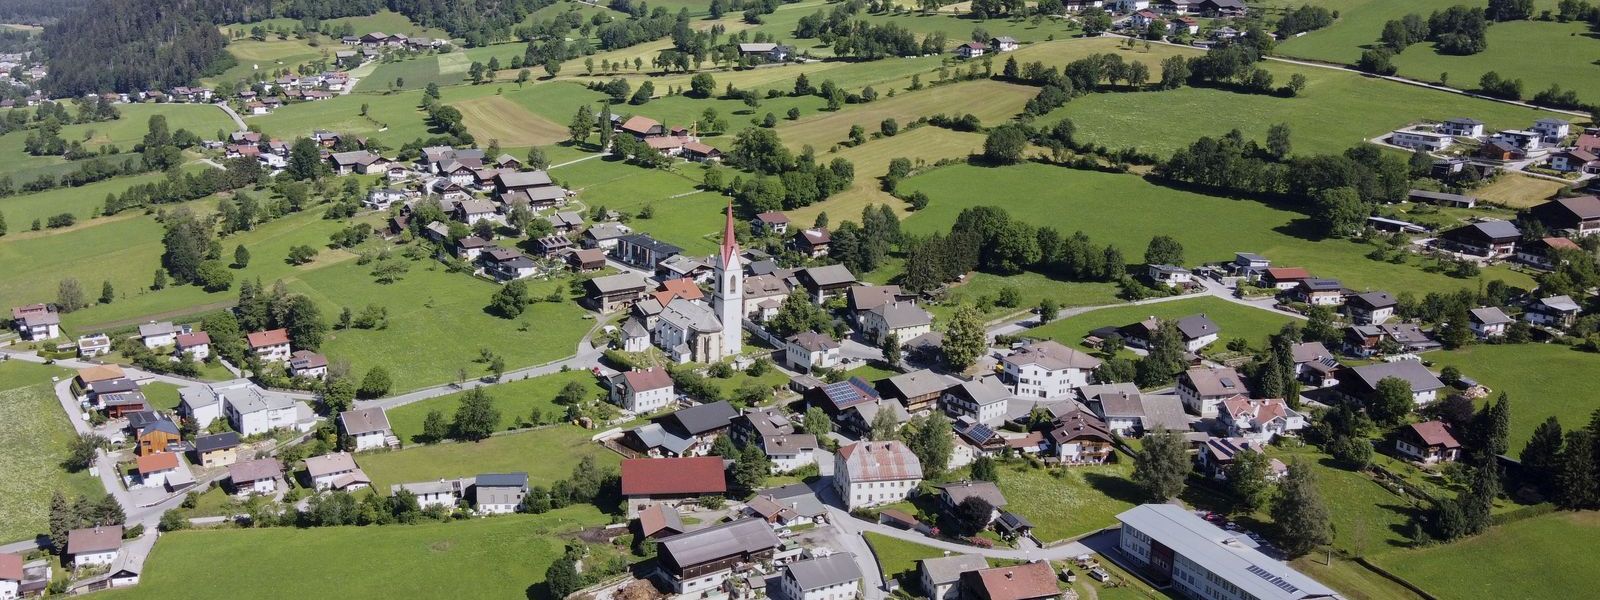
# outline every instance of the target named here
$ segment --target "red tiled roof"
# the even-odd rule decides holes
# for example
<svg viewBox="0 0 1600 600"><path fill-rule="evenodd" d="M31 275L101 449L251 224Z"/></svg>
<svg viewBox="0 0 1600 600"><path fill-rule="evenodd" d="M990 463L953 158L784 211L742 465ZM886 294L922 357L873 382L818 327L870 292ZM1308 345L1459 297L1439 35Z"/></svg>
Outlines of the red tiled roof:
<svg viewBox="0 0 1600 600"><path fill-rule="evenodd" d="M13 554L0 554L0 580L21 582L23 577L23 561L21 556Z"/></svg>
<svg viewBox="0 0 1600 600"><path fill-rule="evenodd" d="M620 127L625 131L640 134L644 134L648 133L650 129L661 126L659 122L644 116L634 116L625 121Z"/></svg>
<svg viewBox="0 0 1600 600"><path fill-rule="evenodd" d="M260 332L249 333L247 337L250 348L259 348L277 345L288 344L289 340L286 329L280 329L282 328Z"/></svg>
<svg viewBox="0 0 1600 600"><path fill-rule="evenodd" d="M157 452L138 457L137 462L137 467L142 476L159 471L168 470L177 468L178 465L177 454L169 452Z"/></svg>
<svg viewBox="0 0 1600 600"><path fill-rule="evenodd" d="M680 298L693 301L703 298L704 294L692 279L686 278L681 278L663 281L660 285L659 290L652 295L664 306L668 304L675 298Z"/></svg>
<svg viewBox="0 0 1600 600"><path fill-rule="evenodd" d="M1306 279L1312 277L1306 268L1300 267L1278 267L1267 269L1267 276L1275 280L1285 280Z"/></svg>
<svg viewBox="0 0 1600 600"><path fill-rule="evenodd" d="M851 482L890 481L894 480L917 479L922 478L922 467L916 455L904 444L898 441L885 442L856 442L843 447L838 451L838 456L843 459Z"/></svg>
<svg viewBox="0 0 1600 600"><path fill-rule="evenodd" d="M1420 440L1429 446L1441 446L1447 448L1459 448L1460 444L1451 433L1447 425L1440 421L1428 421L1410 425L1410 427Z"/></svg>
<svg viewBox="0 0 1600 600"><path fill-rule="evenodd" d="M1058 596L1060 592L1057 586L1055 574L1048 562L1033 562L1014 566L995 567L972 572L970 576L976 578L986 593L988 600L1018 600Z"/></svg>
<svg viewBox="0 0 1600 600"><path fill-rule="evenodd" d="M721 494L727 491L722 457L714 456L703 457L627 459L623 461L621 469L623 496L648 495L678 495Z"/></svg>
<svg viewBox="0 0 1600 600"><path fill-rule="evenodd" d="M210 344L209 334L203 331L199 331L177 336L176 341L176 345L180 347L192 347Z"/></svg>

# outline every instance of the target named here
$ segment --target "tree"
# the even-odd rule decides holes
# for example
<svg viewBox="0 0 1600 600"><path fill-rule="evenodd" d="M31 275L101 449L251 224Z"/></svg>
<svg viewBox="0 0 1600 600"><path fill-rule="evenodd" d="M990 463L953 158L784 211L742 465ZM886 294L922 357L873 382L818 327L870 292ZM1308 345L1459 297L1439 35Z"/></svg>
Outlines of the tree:
<svg viewBox="0 0 1600 600"><path fill-rule="evenodd" d="M225 290L232 286L233 275L220 260L208 260L201 263L197 275L199 279L195 282L208 292L216 292Z"/></svg>
<svg viewBox="0 0 1600 600"><path fill-rule="evenodd" d="M5 218L3 213L0 213L0 237L2 237L7 233L7 228Z"/></svg>
<svg viewBox="0 0 1600 600"><path fill-rule="evenodd" d="M1181 266L1184 260L1183 256L1184 252L1183 247L1176 239L1166 235L1157 235L1150 240L1144 255L1145 265L1168 265Z"/></svg>
<svg viewBox="0 0 1600 600"><path fill-rule="evenodd" d="M71 277L59 281L56 303L57 309L63 313L69 313L87 307L86 295L77 279Z"/></svg>
<svg viewBox="0 0 1600 600"><path fill-rule="evenodd" d="M164 289L167 284L167 279L165 270L158 268L154 274L151 289L158 291Z"/></svg>
<svg viewBox="0 0 1600 600"><path fill-rule="evenodd" d="M350 409L358 392L356 384L347 376L331 376L324 382L321 398L323 406L327 414L334 415Z"/></svg>
<svg viewBox="0 0 1600 600"><path fill-rule="evenodd" d="M389 392L392 384L390 376L382 366L374 366L365 375L359 388L358 393L361 397L369 399L382 397Z"/></svg>
<svg viewBox="0 0 1600 600"><path fill-rule="evenodd" d="M69 443L68 459L64 463L68 469L75 472L87 469L94 464L98 451L107 445L107 440L99 435L91 433L81 433Z"/></svg>
<svg viewBox="0 0 1600 600"><path fill-rule="evenodd" d="M435 443L447 438L450 433L450 425L442 411L436 409L429 411L425 418L423 425L423 439L429 443Z"/></svg>
<svg viewBox="0 0 1600 600"><path fill-rule="evenodd" d="M313 180L321 178L329 168L320 156L321 148L315 141L308 138L298 138L293 143L285 171L291 178L298 180Z"/></svg>
<svg viewBox="0 0 1600 600"><path fill-rule="evenodd" d="M1060 304L1053 298L1047 296L1041 300L1038 306L1037 311L1039 315L1039 322L1042 324L1054 320L1060 312Z"/></svg>
<svg viewBox="0 0 1600 600"><path fill-rule="evenodd" d="M736 488L749 492L763 488L771 469L771 464L765 453L754 443L746 445L739 455L733 469L733 483Z"/></svg>
<svg viewBox="0 0 1600 600"><path fill-rule="evenodd" d="M975 535L987 528L994 514L994 507L986 500L977 496L969 496L960 502L955 508L951 515L964 534L969 535Z"/></svg>
<svg viewBox="0 0 1600 600"><path fill-rule="evenodd" d="M1357 235L1364 230L1369 210L1367 203L1363 201L1358 191L1352 187L1338 187L1319 191L1316 195L1312 213L1312 221L1318 225L1324 235L1330 237L1345 237Z"/></svg>
<svg viewBox="0 0 1600 600"><path fill-rule="evenodd" d="M888 441L898 439L899 424L891 410L880 410L873 416L868 437L871 441Z"/></svg>
<svg viewBox="0 0 1600 600"><path fill-rule="evenodd" d="M986 138L984 144L983 157L990 162L998 165L1013 164L1021 161L1028 142L1028 137L1022 126L1009 123L992 128Z"/></svg>
<svg viewBox="0 0 1600 600"><path fill-rule="evenodd" d="M1600 500L1600 477L1597 477L1594 438L1589 430L1576 429L1566 434L1564 450L1560 453L1559 468L1556 479L1557 503L1564 508L1573 509L1592 507Z"/></svg>
<svg viewBox="0 0 1600 600"><path fill-rule="evenodd" d="M1268 479L1270 472L1270 460L1264 453L1256 451L1245 451L1236 454L1234 461L1226 468L1227 484L1236 501L1234 508L1236 512L1247 514L1255 512L1266 505L1271 492L1271 485Z"/></svg>
<svg viewBox="0 0 1600 600"><path fill-rule="evenodd" d="M938 480L946 471L954 449L953 428L951 422L942 412L934 411L931 415L914 420L907 438L907 445L918 458L923 470L924 478Z"/></svg>
<svg viewBox="0 0 1600 600"><path fill-rule="evenodd" d="M1409 416L1415 405L1410 385L1406 380L1396 377L1384 377L1378 383L1375 393L1366 406L1367 411L1374 421L1382 425L1391 426L1399 423Z"/></svg>
<svg viewBox="0 0 1600 600"><path fill-rule="evenodd" d="M1315 475L1305 463L1296 459L1289 466L1287 475L1279 487L1279 495L1271 510L1271 516L1282 534L1279 545L1292 557L1297 557L1305 554L1317 546L1332 543L1333 533L1330 512L1324 503L1316 485Z"/></svg>
<svg viewBox="0 0 1600 600"><path fill-rule="evenodd" d="M545 582L548 592L547 598L563 599L583 588L584 581L581 575L577 570L575 559L569 556L563 556L554 561L545 573Z"/></svg>
<svg viewBox="0 0 1600 600"><path fill-rule="evenodd" d="M713 76L709 73L698 73L691 78L690 87L690 96L698 98L710 98L715 92L716 82Z"/></svg>
<svg viewBox="0 0 1600 600"><path fill-rule="evenodd" d="M1267 149L1269 154L1280 161L1288 157L1292 149L1290 128L1286 122L1270 126L1267 137Z"/></svg>
<svg viewBox="0 0 1600 600"><path fill-rule="evenodd" d="M1137 363L1136 383L1141 387L1152 387L1172 382L1175 378L1187 365L1184 355L1187 350L1175 321L1163 321L1151 335L1146 356Z"/></svg>
<svg viewBox="0 0 1600 600"><path fill-rule="evenodd" d="M801 426L805 433L817 436L819 440L824 439L833 431L833 425L831 420L823 409L817 406L811 406L803 415Z"/></svg>
<svg viewBox="0 0 1600 600"><path fill-rule="evenodd" d="M1556 417L1550 416L1536 428L1519 456L1523 470L1544 494L1551 494L1555 489L1555 482L1560 471L1560 463L1563 444L1562 428Z"/></svg>
<svg viewBox="0 0 1600 600"><path fill-rule="evenodd" d="M235 247L234 256L233 268L242 269L248 266L251 256L248 250L241 244Z"/></svg>
<svg viewBox="0 0 1600 600"><path fill-rule="evenodd" d="M942 347L945 360L955 370L963 370L972 365L988 345L987 333L984 329L980 314L973 306L964 304L955 313L946 331Z"/></svg>
<svg viewBox="0 0 1600 600"><path fill-rule="evenodd" d="M53 491L49 506L49 535L52 547L59 552L66 552L68 534L81 526L82 518L74 505L66 499L64 495L59 489Z"/></svg>
<svg viewBox="0 0 1600 600"><path fill-rule="evenodd" d="M109 304L113 302L115 298L115 293L113 285L109 280L104 280L102 286L101 294L98 300L99 304Z"/></svg>
<svg viewBox="0 0 1600 600"><path fill-rule="evenodd" d="M584 143L590 135L596 123L595 116L588 104L581 104L569 125L569 139L576 144Z"/></svg>
<svg viewBox="0 0 1600 600"><path fill-rule="evenodd" d="M1193 466L1188 457L1184 440L1178 433L1164 429L1159 429L1144 437L1143 447L1135 458L1135 466L1132 479L1154 502L1164 502L1175 497L1182 491L1185 480Z"/></svg>
<svg viewBox="0 0 1600 600"><path fill-rule="evenodd" d="M725 459L734 460L738 460L740 456L740 451L729 436L725 434L718 434L714 439L710 452L711 454Z"/></svg>
<svg viewBox="0 0 1600 600"><path fill-rule="evenodd" d="M507 319L513 319L521 315L525 309L532 301L529 291L525 282L521 280L514 280L498 288L492 295L489 305L490 310Z"/></svg>
<svg viewBox="0 0 1600 600"><path fill-rule="evenodd" d="M903 357L903 349L898 334L892 332L884 336L881 346L885 361L892 366L899 365Z"/></svg>
<svg viewBox="0 0 1600 600"><path fill-rule="evenodd" d="M308 245L298 245L290 247L286 260L289 264L296 265L302 265L313 261L319 252L316 248Z"/></svg>
<svg viewBox="0 0 1600 600"><path fill-rule="evenodd" d="M561 63L553 59L548 61L547 61L542 65L549 78L553 79L558 75L561 69Z"/></svg>
<svg viewBox="0 0 1600 600"><path fill-rule="evenodd" d="M479 386L467 391L463 396L454 417L453 428L454 432L463 439L470 441L477 441L488 438L498 427L501 419L501 413L495 405L494 399Z"/></svg>
<svg viewBox="0 0 1600 600"><path fill-rule="evenodd" d="M971 478L974 480L998 483L1000 476L996 461L988 455L983 455L974 461L971 467Z"/></svg>

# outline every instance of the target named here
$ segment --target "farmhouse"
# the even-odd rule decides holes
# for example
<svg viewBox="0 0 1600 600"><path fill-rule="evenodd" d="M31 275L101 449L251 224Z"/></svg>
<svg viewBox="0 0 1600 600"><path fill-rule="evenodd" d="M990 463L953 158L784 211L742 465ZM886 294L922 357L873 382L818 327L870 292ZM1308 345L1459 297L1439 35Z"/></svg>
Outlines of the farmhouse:
<svg viewBox="0 0 1600 600"><path fill-rule="evenodd" d="M1011 566L995 567L965 572L960 575L961 597L976 600L1044 600L1058 598L1061 594L1054 571L1049 562L1040 561Z"/></svg>
<svg viewBox="0 0 1600 600"><path fill-rule="evenodd" d="M1560 295L1540 299L1529 304L1523 318L1531 324L1560 328L1566 328L1572 325L1581 311L1581 307L1570 296Z"/></svg>
<svg viewBox="0 0 1600 600"><path fill-rule="evenodd" d="M996 52L1009 52L1017 50L1020 46L1019 42L1014 38L1007 36L994 37L989 39L989 50Z"/></svg>
<svg viewBox="0 0 1600 600"><path fill-rule="evenodd" d="M1050 340L1034 342L1001 358L1002 380L1012 386L1012 391L1019 396L1046 398L1067 397L1075 389L1088 384L1090 374L1102 364L1099 359Z"/></svg>
<svg viewBox="0 0 1600 600"><path fill-rule="evenodd" d="M930 332L932 328L933 315L914 303L894 301L885 303L861 313L858 318L864 335L874 342L880 344L891 335L896 336L898 340L905 341Z"/></svg>
<svg viewBox="0 0 1600 600"><path fill-rule="evenodd" d="M1537 241L1529 243L1524 241L1517 249L1516 258L1520 262L1544 269L1552 270L1566 261L1560 254L1567 252L1574 252L1581 251L1581 247L1569 238L1557 237L1544 237Z"/></svg>
<svg viewBox="0 0 1600 600"><path fill-rule="evenodd" d="M924 369L907 373L899 374L877 382L877 389L882 397L896 400L910 413L923 413L932 409L944 391L959 382L953 378Z"/></svg>
<svg viewBox="0 0 1600 600"><path fill-rule="evenodd" d="M790 221L788 217L781 212L773 211L758 213L751 221L752 230L759 235L782 235L787 233Z"/></svg>
<svg viewBox="0 0 1600 600"><path fill-rule="evenodd" d="M1106 423L1087 411L1076 409L1072 409L1056 417L1052 423L1047 435L1053 455L1064 464L1072 465L1105 463L1114 453L1115 437Z"/></svg>
<svg viewBox="0 0 1600 600"><path fill-rule="evenodd" d="M799 284L804 287L814 302L820 305L829 299L843 294L857 282L856 277L843 264L834 264L820 267L809 267L796 272L795 277ZM903 342L910 338L902 338Z"/></svg>
<svg viewBox="0 0 1600 600"><path fill-rule="evenodd" d="M1184 596L1196 598L1219 598L1217 586L1238 591L1236 597L1249 597L1261 600L1304 600L1316 598L1341 598L1338 593L1278 561L1235 539L1240 534L1223 530L1182 507L1168 504L1147 504L1135 507L1118 515L1120 526L1117 549L1120 556L1140 567L1141 572L1163 585L1172 584Z"/></svg>
<svg viewBox="0 0 1600 600"><path fill-rule="evenodd" d="M1451 462L1458 459L1461 451L1461 445L1454 435L1450 426L1442 421L1435 420L1409 424L1399 430L1395 442L1395 450L1402 455L1424 463Z"/></svg>
<svg viewBox="0 0 1600 600"><path fill-rule="evenodd" d="M1292 294L1296 300L1315 306L1340 306L1345 300L1343 284L1337 279L1313 278L1301 281Z"/></svg>
<svg viewBox="0 0 1600 600"><path fill-rule="evenodd" d="M1514 255L1517 241L1521 238L1521 232L1512 222L1500 220L1483 220L1446 231L1439 236L1446 246L1464 253L1491 258L1505 258Z"/></svg>
<svg viewBox="0 0 1600 600"><path fill-rule="evenodd" d="M1345 373L1340 376L1340 391L1350 397L1363 401L1369 400L1376 394L1380 381L1386 378L1397 378L1407 383L1415 403L1420 406L1432 402L1440 389L1446 386L1417 360L1398 360L1391 362L1381 363L1347 368Z"/></svg>
<svg viewBox="0 0 1600 600"><path fill-rule="evenodd" d="M1600 196L1585 196L1555 199L1533 207L1529 212L1552 231L1565 233L1573 237L1581 237L1600 232Z"/></svg>
<svg viewBox="0 0 1600 600"><path fill-rule="evenodd" d="M656 367L642 370L637 369L619 374L611 380L610 400L630 414L646 414L666 408L675 398L675 390L673 381L664 368Z"/></svg>
<svg viewBox="0 0 1600 600"><path fill-rule="evenodd" d="M305 459L307 473L316 491L335 490L347 491L371 486L371 481L357 465L351 454L344 452L337 452Z"/></svg>
<svg viewBox="0 0 1600 600"><path fill-rule="evenodd" d="M767 523L760 519L744 518L663 539L658 542L658 575L675 593L688 597L698 597L721 587L733 574L734 570L745 565L769 561L782 542Z"/></svg>
<svg viewBox="0 0 1600 600"><path fill-rule="evenodd" d="M636 514L639 507L647 504L664 503L674 504L707 495L723 495L727 490L724 462L723 458L716 456L699 456L672 458L644 458L624 459L621 468L621 493L629 502L630 514Z"/></svg>
<svg viewBox="0 0 1600 600"><path fill-rule="evenodd" d="M786 341L785 350L785 362L793 369L808 372L815 368L832 368L838 365L840 354L840 345L828 335L812 331L805 331L789 337Z"/></svg>
<svg viewBox="0 0 1600 600"><path fill-rule="evenodd" d="M634 116L622 122L619 128L622 132L630 134L641 140L646 138L666 135L666 131L663 125L659 122L644 116Z"/></svg>
<svg viewBox="0 0 1600 600"><path fill-rule="evenodd" d="M810 228L802 230L791 239L791 246L798 252L812 258L821 258L827 255L831 242L831 235L826 228Z"/></svg>
<svg viewBox="0 0 1600 600"><path fill-rule="evenodd" d="M380 405L367 408L350 410L340 413L338 420L341 431L352 440L355 452L373 449L398 446L399 439L395 438L384 410Z"/></svg>
<svg viewBox="0 0 1600 600"><path fill-rule="evenodd" d="M494 473L477 475L472 486L473 509L480 514L506 514L515 512L521 505L529 489L529 479L527 473L522 472Z"/></svg>
<svg viewBox="0 0 1600 600"><path fill-rule="evenodd" d="M811 434L764 435L759 442L759 447L767 457L771 464L770 469L772 473L777 474L791 472L816 462L815 452L819 445L816 436Z"/></svg>
<svg viewBox="0 0 1600 600"><path fill-rule="evenodd" d="M1220 337L1220 327L1204 313L1182 317L1174 322L1184 342L1187 352L1197 352L1214 342ZM1147 348L1153 336L1163 325L1163 321L1152 316L1143 321L1119 328L1116 332L1124 338L1129 346L1140 348Z"/></svg>
<svg viewBox="0 0 1600 600"><path fill-rule="evenodd" d="M1218 416L1218 424L1225 428L1228 435L1243 437L1265 443L1277 436L1290 434L1307 426L1308 422L1306 416L1290 408L1285 401L1278 399L1248 399L1238 396L1223 401Z"/></svg>
<svg viewBox="0 0 1600 600"><path fill-rule="evenodd" d="M645 297L649 289L647 282L641 277L631 272L597 278L585 281L586 299L591 308L604 312L610 312L630 306L635 302Z"/></svg>
<svg viewBox="0 0 1600 600"><path fill-rule="evenodd" d="M1299 286L1300 282L1311 279L1312 275L1305 268L1297 267L1273 267L1267 269L1262 279L1263 284L1281 291L1289 290Z"/></svg>
<svg viewBox="0 0 1600 600"><path fill-rule="evenodd" d="M844 446L836 453L833 483L836 491L850 510L902 501L915 491L922 479L922 467L916 455L901 441L857 442Z"/></svg>
<svg viewBox="0 0 1600 600"><path fill-rule="evenodd" d="M988 47L978 42L966 42L956 47L955 53L962 58L969 59L980 57L984 55Z"/></svg>

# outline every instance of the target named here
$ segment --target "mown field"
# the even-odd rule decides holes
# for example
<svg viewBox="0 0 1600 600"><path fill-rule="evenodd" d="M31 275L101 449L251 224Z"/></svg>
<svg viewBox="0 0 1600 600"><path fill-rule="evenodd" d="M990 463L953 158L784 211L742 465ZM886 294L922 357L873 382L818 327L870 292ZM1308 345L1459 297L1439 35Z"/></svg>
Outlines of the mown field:
<svg viewBox="0 0 1600 600"><path fill-rule="evenodd" d="M1474 345L1461 350L1432 353L1425 356L1438 368L1451 364L1489 388L1493 398L1503 391L1509 394L1513 405L1510 445L1513 454L1519 453L1537 425L1550 416L1557 416L1566 430L1584 426L1600 407L1600 399L1590 389L1591 376L1600 369L1600 355L1579 351L1570 347L1551 344L1522 344L1518 345Z"/></svg>
<svg viewBox="0 0 1600 600"><path fill-rule="evenodd" d="M619 455L589 439L596 432L571 425L561 424L540 429L495 436L480 442L445 443L431 446L414 446L400 451L365 454L358 457L358 463L372 479L376 490L385 495L392 484L474 476L481 473L524 472L529 474L531 484L548 487L555 481L568 478L584 456L593 456L599 466L616 468L621 460ZM510 403L502 403L503 427L513 418L527 416L506 414Z"/></svg>
<svg viewBox="0 0 1600 600"><path fill-rule="evenodd" d="M1025 464L1004 464L1000 470L999 485L1008 502L1006 509L1026 518L1035 525L1034 533L1043 543L1072 538L1117 524L1116 515L1141 502L1141 491L1131 482L1132 464L1126 456L1119 456L1125 462L1115 464L1053 469L1034 469Z"/></svg>
<svg viewBox="0 0 1600 600"><path fill-rule="evenodd" d="M13 360L0 361L0 417L7 425L7 433L0 437L0 454L6 457L0 464L0 488L7 491L0 495L0 543L24 540L49 531L47 523L49 500L54 491L59 490L68 496L87 495L95 499L104 493L97 479L84 472L68 473L60 464L66 457L68 445L76 436L53 391L52 377L70 377L73 373L66 369Z"/></svg>
<svg viewBox="0 0 1600 600"><path fill-rule="evenodd" d="M1156 235L1173 235L1184 245L1186 265L1230 260L1236 251L1261 253L1280 266L1305 266L1319 276L1340 278L1348 288L1422 292L1477 287L1476 281L1456 279L1409 265L1399 265L1367 259L1368 246L1344 240L1317 240L1310 237L1308 219L1298 212L1249 200L1234 200L1159 186L1136 176L1090 172L1036 164L1001 167L951 166L909 178L900 185L903 192L922 191L931 196L931 205L905 219L905 229L919 234L947 230L963 207L996 205L1037 226L1054 226L1064 234L1082 230L1099 244L1115 243L1130 263L1139 263L1149 239ZM1484 270L1483 280L1502 279L1512 285L1531 287L1530 278L1501 266Z"/></svg>
<svg viewBox="0 0 1600 600"><path fill-rule="evenodd" d="M505 598L542 597L542 587L528 588L543 582L546 569L563 552L568 536L582 528L606 524L607 518L591 506L574 506L539 515L515 515L446 523L359 527L196 530L163 535L152 553L137 587L105 593L106 598L202 599L215 597L218 590L226 589L230 597L245 599L278 599L287 596L317 597L333 589L350 598L378 598L399 596ZM366 567L355 566L356 556Z"/></svg>
<svg viewBox="0 0 1600 600"><path fill-rule="evenodd" d="M1393 552L1373 558L1375 562L1441 598L1572 598L1592 596L1594 574L1600 566L1600 514L1592 512L1557 513L1524 520L1493 528L1481 535L1458 542L1416 550Z"/></svg>
<svg viewBox="0 0 1600 600"><path fill-rule="evenodd" d="M1229 302L1215 297L1202 296L1193 298L1139 305L1131 305L1095 310L1062 319L1028 331L1023 335L1043 339L1052 339L1070 347L1077 347L1088 332L1104 326L1124 326L1153 316L1162 319L1176 319L1197 314L1204 314L1217 324L1221 331L1219 341L1215 347L1221 347L1227 340L1242 338L1255 347L1264 346L1266 336L1276 332L1291 319L1286 316Z"/></svg>
<svg viewBox="0 0 1600 600"><path fill-rule="evenodd" d="M567 383L581 383L597 398L605 398L606 391L595 376L587 371L580 370L528 379L519 379L491 387L488 392L493 396L506 424L527 420L536 407L547 420L560 420L566 409L554 401ZM394 433L406 444L422 433L424 420L429 412L437 410L449 417L453 416L462 395L458 393L412 403L387 412Z"/></svg>
<svg viewBox="0 0 1600 600"><path fill-rule="evenodd" d="M1515 209L1529 208L1553 198L1559 190L1565 188L1566 184L1550 180L1520 175L1507 174L1471 193L1485 202Z"/></svg>

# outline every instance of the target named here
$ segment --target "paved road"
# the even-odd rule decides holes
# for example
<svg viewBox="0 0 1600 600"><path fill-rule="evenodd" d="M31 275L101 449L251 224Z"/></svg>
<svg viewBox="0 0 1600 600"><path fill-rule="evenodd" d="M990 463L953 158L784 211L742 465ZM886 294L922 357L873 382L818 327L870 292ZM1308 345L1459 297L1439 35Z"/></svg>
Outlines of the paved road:
<svg viewBox="0 0 1600 600"><path fill-rule="evenodd" d="M219 102L214 105L224 111L233 121L236 125L239 132L247 132L248 128L241 116L225 102ZM219 140L224 142L227 140Z"/></svg>

